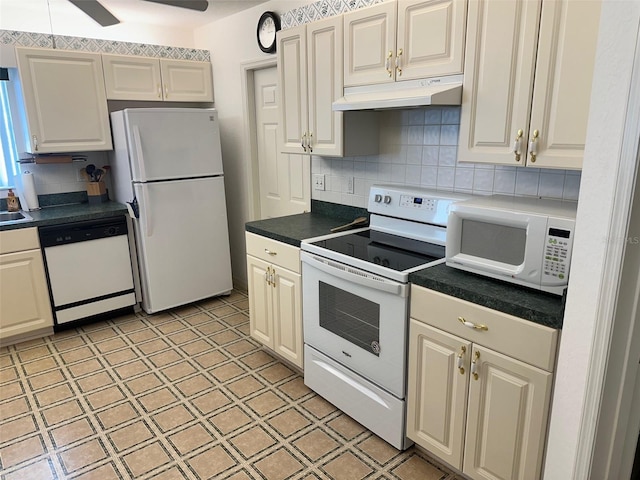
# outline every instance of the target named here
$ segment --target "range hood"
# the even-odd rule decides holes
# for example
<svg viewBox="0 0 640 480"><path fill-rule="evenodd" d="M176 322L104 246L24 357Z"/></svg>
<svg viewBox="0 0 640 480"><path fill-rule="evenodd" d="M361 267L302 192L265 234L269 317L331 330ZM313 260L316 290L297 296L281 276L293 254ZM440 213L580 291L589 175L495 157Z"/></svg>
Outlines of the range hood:
<svg viewBox="0 0 640 480"><path fill-rule="evenodd" d="M332 103L332 110L337 111L366 110L375 110L405 108L417 107L429 105L461 105L463 75L443 77L393 82L383 84L349 87L344 87L344 96Z"/></svg>

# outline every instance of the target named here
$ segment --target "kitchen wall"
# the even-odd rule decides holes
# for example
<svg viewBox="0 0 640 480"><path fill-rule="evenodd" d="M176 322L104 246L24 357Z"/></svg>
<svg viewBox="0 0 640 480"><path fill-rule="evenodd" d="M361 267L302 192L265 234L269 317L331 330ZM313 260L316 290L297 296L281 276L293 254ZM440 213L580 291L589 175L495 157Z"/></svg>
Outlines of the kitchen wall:
<svg viewBox="0 0 640 480"><path fill-rule="evenodd" d="M457 162L457 149L460 118L460 106L431 106L422 108L381 112L380 143L380 154L373 156L340 158L312 157L312 173L325 174L325 191L311 190L314 199L366 208L369 188L373 183L386 183L424 187L483 195L495 193L511 195L532 196L570 200L578 200L580 180L580 171L498 166ZM347 193L347 185L349 177L354 178L354 194Z"/></svg>

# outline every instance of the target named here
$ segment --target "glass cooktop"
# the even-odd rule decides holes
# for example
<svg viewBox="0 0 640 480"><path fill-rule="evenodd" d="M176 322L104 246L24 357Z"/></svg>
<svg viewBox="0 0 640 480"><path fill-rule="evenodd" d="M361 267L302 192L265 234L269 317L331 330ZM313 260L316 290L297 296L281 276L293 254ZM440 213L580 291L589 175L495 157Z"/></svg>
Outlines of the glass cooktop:
<svg viewBox="0 0 640 480"><path fill-rule="evenodd" d="M346 235L342 235L310 243L313 245L401 272L410 269L424 265L445 258L445 247L438 245L397 236L371 230Z"/></svg>

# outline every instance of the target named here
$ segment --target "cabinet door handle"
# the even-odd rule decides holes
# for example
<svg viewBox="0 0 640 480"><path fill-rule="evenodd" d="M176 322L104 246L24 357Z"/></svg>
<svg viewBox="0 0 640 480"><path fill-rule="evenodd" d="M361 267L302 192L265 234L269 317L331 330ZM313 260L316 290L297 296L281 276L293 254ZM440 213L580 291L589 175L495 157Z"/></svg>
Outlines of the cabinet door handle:
<svg viewBox="0 0 640 480"><path fill-rule="evenodd" d="M476 381L477 381L479 377L478 372L478 368L477 361L478 361L480 357L480 353L479 351L475 351L474 358L471 365L471 374Z"/></svg>
<svg viewBox="0 0 640 480"><path fill-rule="evenodd" d="M397 71L397 75L400 76L402 75L401 58L401 57L403 53L403 49L398 49L397 54L395 61L396 71Z"/></svg>
<svg viewBox="0 0 640 480"><path fill-rule="evenodd" d="M392 77L393 71L391 68L391 59L393 55L393 51L392 53L391 49L388 53L385 63L385 67L389 77L391 78Z"/></svg>
<svg viewBox="0 0 640 480"><path fill-rule="evenodd" d="M532 163L536 163L537 153L538 140L539 134L539 130L535 129L533 133L532 139L530 140L529 145L530 160Z"/></svg>
<svg viewBox="0 0 640 480"><path fill-rule="evenodd" d="M168 87L166 84L164 87L164 98L167 99L168 99L169 95L168 91Z"/></svg>
<svg viewBox="0 0 640 480"><path fill-rule="evenodd" d="M270 249L265 248L264 250L266 254L271 255L269 256L273 256L277 255L277 252L269 250Z"/></svg>
<svg viewBox="0 0 640 480"><path fill-rule="evenodd" d="M162 97L162 92L161 85L159 82L157 85L157 96L160 100Z"/></svg>
<svg viewBox="0 0 640 480"><path fill-rule="evenodd" d="M524 130L520 129L517 132L517 136L514 142L513 152L515 156L515 161L520 163L521 159L521 153L522 143L523 131Z"/></svg>
<svg viewBox="0 0 640 480"><path fill-rule="evenodd" d="M306 142L306 138L307 134L306 132L302 135L301 140L301 146L305 152L307 151Z"/></svg>
<svg viewBox="0 0 640 480"><path fill-rule="evenodd" d="M464 366L464 355L466 352L466 346L461 346L460 350L461 350L457 357L457 367L460 373L460 374L464 375L465 371Z"/></svg>
<svg viewBox="0 0 640 480"><path fill-rule="evenodd" d="M307 146L309 153L311 153L313 152L312 141L313 135L310 131L307 138Z"/></svg>
<svg viewBox="0 0 640 480"><path fill-rule="evenodd" d="M458 321L464 325L464 326L475 330L488 331L488 327L486 325L480 324L476 324L472 322L469 322L464 319L464 317L458 317Z"/></svg>
<svg viewBox="0 0 640 480"><path fill-rule="evenodd" d="M38 140L36 135L33 135L32 138L33 145L36 152L38 151Z"/></svg>
<svg viewBox="0 0 640 480"><path fill-rule="evenodd" d="M265 278L265 282L270 285L270 268L269 266L265 272L264 276Z"/></svg>
<svg viewBox="0 0 640 480"><path fill-rule="evenodd" d="M273 267L271 270L271 286L275 288L276 286L276 280L275 282L276 275L275 270Z"/></svg>

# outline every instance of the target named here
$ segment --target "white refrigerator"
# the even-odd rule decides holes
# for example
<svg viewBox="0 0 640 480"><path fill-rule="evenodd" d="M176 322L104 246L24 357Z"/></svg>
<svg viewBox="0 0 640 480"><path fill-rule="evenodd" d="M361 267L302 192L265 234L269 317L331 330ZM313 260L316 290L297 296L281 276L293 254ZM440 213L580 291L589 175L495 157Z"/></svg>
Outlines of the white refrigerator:
<svg viewBox="0 0 640 480"><path fill-rule="evenodd" d="M230 292L232 285L228 230L218 118L216 109L174 108L133 108L111 113L114 150L110 155L113 195L112 200L128 204L134 229L141 288L141 306L148 313L155 313L209 297Z"/></svg>

